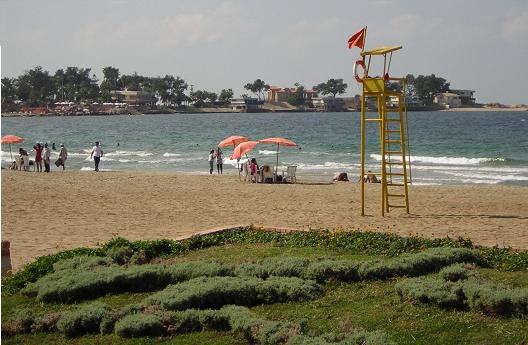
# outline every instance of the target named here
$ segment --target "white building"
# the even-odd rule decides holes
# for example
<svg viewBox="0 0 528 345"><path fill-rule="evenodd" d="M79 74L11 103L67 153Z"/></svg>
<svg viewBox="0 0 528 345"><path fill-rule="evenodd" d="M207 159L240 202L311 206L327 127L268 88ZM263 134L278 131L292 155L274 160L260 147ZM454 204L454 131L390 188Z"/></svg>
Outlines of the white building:
<svg viewBox="0 0 528 345"><path fill-rule="evenodd" d="M448 109L451 108L457 108L461 106L462 102L460 96L454 93L451 93L448 92L444 93L440 93L435 95L433 102L437 104L441 105Z"/></svg>

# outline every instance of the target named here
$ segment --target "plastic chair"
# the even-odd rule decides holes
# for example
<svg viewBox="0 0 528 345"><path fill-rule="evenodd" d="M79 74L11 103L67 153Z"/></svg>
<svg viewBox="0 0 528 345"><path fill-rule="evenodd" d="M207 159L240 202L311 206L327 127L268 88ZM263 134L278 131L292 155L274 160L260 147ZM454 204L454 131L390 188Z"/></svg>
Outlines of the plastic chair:
<svg viewBox="0 0 528 345"><path fill-rule="evenodd" d="M283 182L297 183L296 182L296 170L297 166L288 166L286 172L283 171Z"/></svg>

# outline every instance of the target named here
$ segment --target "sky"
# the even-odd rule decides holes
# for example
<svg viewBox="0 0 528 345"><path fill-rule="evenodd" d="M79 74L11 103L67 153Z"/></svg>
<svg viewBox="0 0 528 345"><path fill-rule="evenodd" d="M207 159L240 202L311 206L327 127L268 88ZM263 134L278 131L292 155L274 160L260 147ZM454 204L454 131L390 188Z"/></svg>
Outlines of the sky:
<svg viewBox="0 0 528 345"><path fill-rule="evenodd" d="M237 96L246 92L242 86L259 78L273 86L290 87L297 82L308 88L332 78L343 78L348 85L347 96L361 92L353 77L353 63L359 56L359 48L348 49L347 39L367 24L366 49L389 45L402 45L403 49L395 53L392 60L390 74L395 77L411 74L435 75L446 79L454 89L472 89L478 103L497 102L508 104L528 103L528 1L524 0L371 0L367 1L341 0L314 1L310 0L224 1L198 0L0 0L0 35L2 76L15 77L38 65L53 74L57 69L72 66L90 68L102 80L102 67L116 66L122 74L136 73L151 77L169 74L183 78L196 90L205 90L219 93L221 89L232 88Z"/></svg>

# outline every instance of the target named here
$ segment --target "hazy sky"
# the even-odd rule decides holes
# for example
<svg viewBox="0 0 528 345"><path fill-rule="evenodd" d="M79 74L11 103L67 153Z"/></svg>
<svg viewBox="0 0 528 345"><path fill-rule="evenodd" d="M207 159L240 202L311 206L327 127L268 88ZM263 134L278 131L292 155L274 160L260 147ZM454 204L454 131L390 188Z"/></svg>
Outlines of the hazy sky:
<svg viewBox="0 0 528 345"><path fill-rule="evenodd" d="M70 66L89 67L102 79L102 67L113 66L128 74L134 72L147 76L171 74L180 76L195 88L218 92L224 88L232 88L237 96L245 92L243 85L260 77L270 85L291 86L297 82L309 87L332 78L343 78L349 85L348 94L360 93L352 75L352 66L359 53L357 48L349 50L346 43L349 36L368 24L367 49L382 45L402 45L404 49L394 54L391 70L391 76L429 74L433 73L450 81L452 88L476 90L477 102L528 103L528 0L491 0L441 1L427 0L401 1L379 0L362 1L342 0L313 1L309 0L226 1L174 0L63 0L0 0L0 43L2 47L2 76L14 77L39 64L52 74L59 68Z"/></svg>

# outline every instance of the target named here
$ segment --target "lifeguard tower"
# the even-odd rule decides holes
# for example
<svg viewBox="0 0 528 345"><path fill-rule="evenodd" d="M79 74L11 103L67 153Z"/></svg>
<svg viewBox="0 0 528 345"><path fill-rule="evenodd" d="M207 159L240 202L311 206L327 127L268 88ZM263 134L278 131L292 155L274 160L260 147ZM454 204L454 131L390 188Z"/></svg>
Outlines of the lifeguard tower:
<svg viewBox="0 0 528 345"><path fill-rule="evenodd" d="M361 59L357 60L354 66L354 77L362 85L361 106L361 172L360 176L361 190L361 216L365 215L365 182L372 182L374 175L381 184L381 215L383 216L394 208L403 208L409 214L409 198L408 186L412 177L411 172L406 100L405 94L406 86L405 78L396 78L388 76L393 52L400 50L403 46L395 46L381 47L364 51L364 43L367 29L366 27L349 39L349 49L353 45L361 48ZM365 169L366 141L366 128L367 124L374 124L379 128L380 166L380 170L366 173ZM383 57L383 72L382 76L370 77L370 71L371 59L378 56ZM377 110L377 115L367 112L367 98L374 101ZM362 67L363 74L358 76L358 67Z"/></svg>

